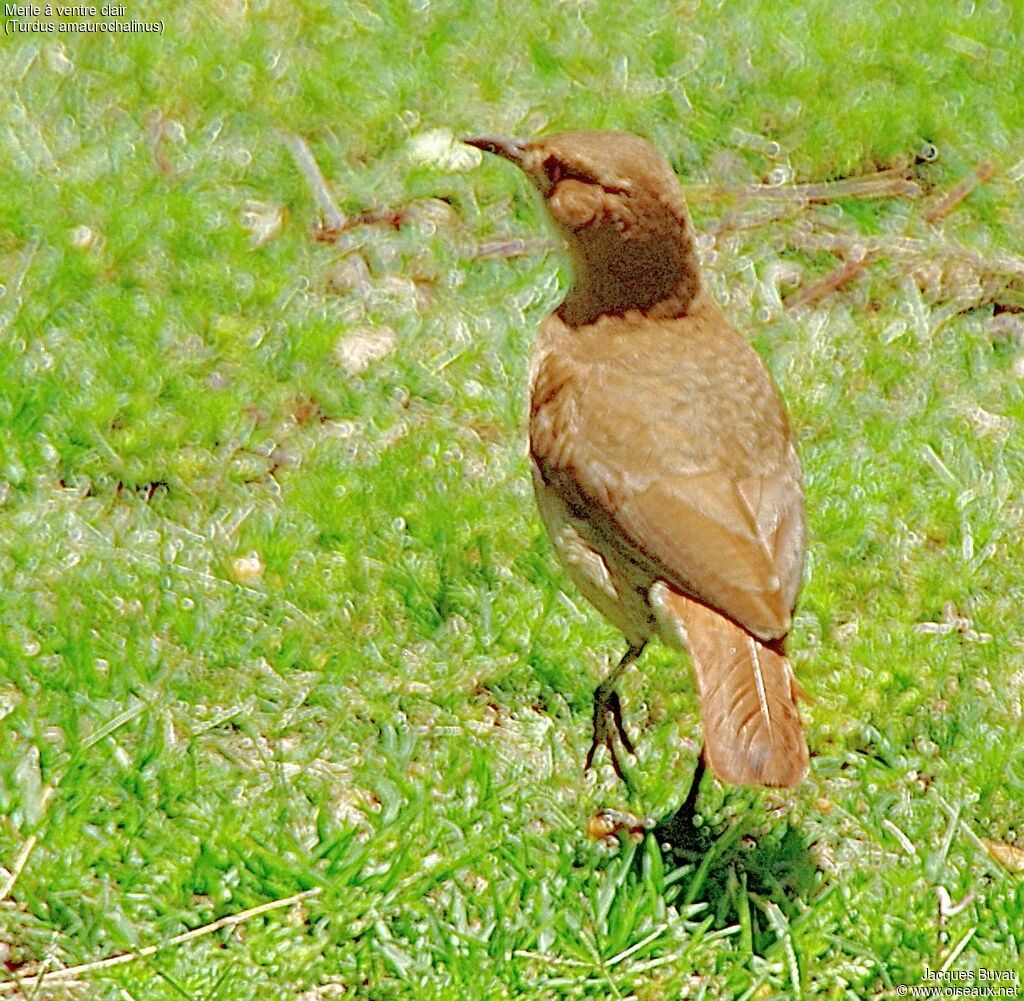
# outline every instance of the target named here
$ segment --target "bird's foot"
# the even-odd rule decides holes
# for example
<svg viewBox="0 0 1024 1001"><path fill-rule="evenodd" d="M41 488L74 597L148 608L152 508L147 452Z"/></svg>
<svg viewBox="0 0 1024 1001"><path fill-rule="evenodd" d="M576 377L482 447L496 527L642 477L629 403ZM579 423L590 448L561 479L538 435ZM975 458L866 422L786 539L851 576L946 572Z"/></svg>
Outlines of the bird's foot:
<svg viewBox="0 0 1024 1001"><path fill-rule="evenodd" d="M593 740L585 760L585 771L591 769L596 749L603 744L608 750L612 766L618 778L628 785L628 781L622 769L615 744L616 735L623 747L631 756L636 754L635 748L630 740L623 723L620 698L614 688L606 682L595 688L593 706Z"/></svg>

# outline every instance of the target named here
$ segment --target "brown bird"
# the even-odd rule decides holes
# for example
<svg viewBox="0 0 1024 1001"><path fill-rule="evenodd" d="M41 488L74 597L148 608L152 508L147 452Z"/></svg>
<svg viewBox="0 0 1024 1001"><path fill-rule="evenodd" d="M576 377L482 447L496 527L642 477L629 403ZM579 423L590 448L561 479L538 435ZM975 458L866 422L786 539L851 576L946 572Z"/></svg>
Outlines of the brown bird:
<svg viewBox="0 0 1024 1001"><path fill-rule="evenodd" d="M593 741L585 767L603 743L622 778L612 738L616 732L631 754L614 683L654 635L691 653L701 705L704 745L688 800L693 805L705 762L722 782L745 785L791 786L807 774L808 754L796 703L799 690L784 649L805 561L805 526L801 469L783 405L761 358L732 327L701 281L693 232L680 186L667 161L645 140L622 132L578 131L527 142L493 138L466 139L470 145L506 158L526 172L567 242L574 267L573 287L539 331L531 361L530 454L539 512L561 562L585 597L626 636L630 649L594 693Z"/></svg>

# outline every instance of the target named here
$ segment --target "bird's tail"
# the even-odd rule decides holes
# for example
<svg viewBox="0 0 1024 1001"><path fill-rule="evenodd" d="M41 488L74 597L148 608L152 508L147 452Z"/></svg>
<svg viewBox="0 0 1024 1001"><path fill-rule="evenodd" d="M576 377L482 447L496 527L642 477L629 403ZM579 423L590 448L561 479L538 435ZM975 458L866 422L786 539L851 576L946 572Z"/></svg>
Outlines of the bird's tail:
<svg viewBox="0 0 1024 1001"><path fill-rule="evenodd" d="M808 752L796 703L799 690L789 662L781 650L767 646L736 624L706 606L674 593L671 604L684 626L698 683L707 763L721 781L738 785L792 786L803 780L808 768Z"/></svg>

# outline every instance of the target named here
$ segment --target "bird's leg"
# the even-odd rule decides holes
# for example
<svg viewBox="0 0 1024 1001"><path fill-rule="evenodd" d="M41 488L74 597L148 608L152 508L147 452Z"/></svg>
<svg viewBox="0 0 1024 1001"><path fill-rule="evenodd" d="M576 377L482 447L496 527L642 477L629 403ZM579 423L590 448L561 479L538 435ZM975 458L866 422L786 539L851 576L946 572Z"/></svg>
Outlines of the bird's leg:
<svg viewBox="0 0 1024 1001"><path fill-rule="evenodd" d="M659 841L668 844L676 858L690 858L704 854L710 843L706 835L694 826L694 820L700 785L706 769L704 747L702 747L696 763L694 775L688 792L683 802L667 821L660 825L655 833Z"/></svg>
<svg viewBox="0 0 1024 1001"><path fill-rule="evenodd" d="M641 655L645 642L638 645L631 645L617 665L595 689L593 700L593 740L585 761L585 771L591 768L596 749L602 744L608 749L613 769L621 781L627 781L620 765L614 743L614 736L618 736L623 746L629 754L635 755L635 749L625 730L622 719L620 698L614 686L624 670Z"/></svg>
<svg viewBox="0 0 1024 1001"><path fill-rule="evenodd" d="M706 769L704 747L702 746L696 765L691 785L686 797L675 815L692 829L700 785Z"/></svg>

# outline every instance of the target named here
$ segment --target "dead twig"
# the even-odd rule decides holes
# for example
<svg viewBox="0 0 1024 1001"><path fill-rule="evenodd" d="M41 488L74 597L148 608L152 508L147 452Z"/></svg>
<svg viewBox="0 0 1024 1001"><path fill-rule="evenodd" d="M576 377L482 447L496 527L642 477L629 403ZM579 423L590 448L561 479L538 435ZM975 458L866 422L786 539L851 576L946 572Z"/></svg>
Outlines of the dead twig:
<svg viewBox="0 0 1024 1001"><path fill-rule="evenodd" d="M498 238L480 242L467 256L471 259L506 258L522 257L553 250L558 245L552 240L505 239Z"/></svg>
<svg viewBox="0 0 1024 1001"><path fill-rule="evenodd" d="M926 223L933 224L946 217L965 199L972 193L979 184L989 181L996 173L994 165L988 162L983 162L978 164L973 173L957 182L949 191L938 199L924 214L923 218Z"/></svg>
<svg viewBox="0 0 1024 1001"><path fill-rule="evenodd" d="M747 213L737 211L729 212L716 221L704 224L701 228L702 233L718 237L730 233L750 230L786 221L794 218L807 209L809 203L783 204L776 203Z"/></svg>
<svg viewBox="0 0 1024 1001"><path fill-rule="evenodd" d="M806 252L829 251L845 258L865 254L897 260L936 259L963 261L980 271L1003 275L1024 276L1024 257L1007 251L988 251L984 253L944 236L927 240L905 236L853 237L837 233L801 229L789 235L787 242L796 249Z"/></svg>
<svg viewBox="0 0 1024 1001"><path fill-rule="evenodd" d="M154 163L160 173L166 177L172 177L176 171L165 149L170 133L170 122L161 112L153 112L148 121L148 136Z"/></svg>
<svg viewBox="0 0 1024 1001"><path fill-rule="evenodd" d="M433 228L452 226L456 216L455 211L448 200L441 198L427 198L414 200L400 206L365 210L343 219L339 226L331 227L325 223L318 227L314 235L318 242L329 243L339 243L343 233L365 226L386 226L396 231L408 223L417 223Z"/></svg>
<svg viewBox="0 0 1024 1001"><path fill-rule="evenodd" d="M146 702L136 701L126 709L107 722L84 741L81 748L83 752L111 735L122 726L142 713L146 707ZM0 903L10 896L38 841L38 831L27 838L18 853L3 885L0 889ZM46 817L46 812L61 781L59 776L43 789L39 799L37 826L41 829Z"/></svg>
<svg viewBox="0 0 1024 1001"><path fill-rule="evenodd" d="M859 258L846 261L839 267L817 281L798 290L784 300L784 304L788 308L809 304L829 293L842 287L862 272L875 258L875 254L865 254Z"/></svg>
<svg viewBox="0 0 1024 1001"><path fill-rule="evenodd" d="M315 887L284 898L271 901L225 917L173 937L162 943L144 947L135 951L115 955L91 962L46 973L0 981L0 995L48 985L55 982L77 979L84 974L125 964L154 955L160 951L213 933L227 927L233 927L267 912L288 907L322 893L322 887Z"/></svg>
<svg viewBox="0 0 1024 1001"><path fill-rule="evenodd" d="M344 230L363 225L384 225L397 230L406 219L408 212L407 208L400 207L380 210L365 210L345 219L340 228Z"/></svg>
<svg viewBox="0 0 1024 1001"><path fill-rule="evenodd" d="M18 853L10 870L7 878L0 890L0 902L6 900L11 894L38 840L38 834L32 834L26 839ZM51 785L46 787L40 798L40 811L45 811L55 791L55 786Z"/></svg>
<svg viewBox="0 0 1024 1001"><path fill-rule="evenodd" d="M920 186L906 177L903 169L899 168L870 175L845 179L837 181L787 185L755 185L738 188L730 188L717 185L688 185L683 187L687 197L695 200L764 199L775 201L813 203L855 198L867 199L900 197L917 198L922 194Z"/></svg>
<svg viewBox="0 0 1024 1001"><path fill-rule="evenodd" d="M831 252L844 259L857 259L866 254L882 255L888 257L911 257L933 252L933 244L928 241L900 236L867 237L811 228L806 224L787 234L787 243L795 249L808 253Z"/></svg>
<svg viewBox="0 0 1024 1001"><path fill-rule="evenodd" d="M323 217L323 227L328 230L342 230L346 224L345 216L340 212L331 195L326 182L314 157L306 142L298 135L284 133L284 140L288 147L299 170L306 179Z"/></svg>

